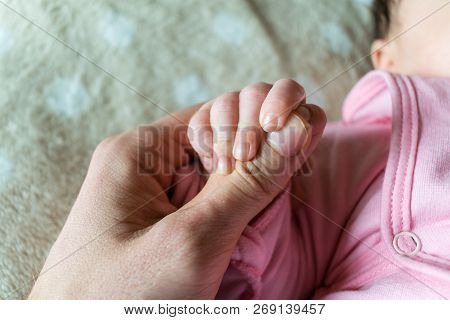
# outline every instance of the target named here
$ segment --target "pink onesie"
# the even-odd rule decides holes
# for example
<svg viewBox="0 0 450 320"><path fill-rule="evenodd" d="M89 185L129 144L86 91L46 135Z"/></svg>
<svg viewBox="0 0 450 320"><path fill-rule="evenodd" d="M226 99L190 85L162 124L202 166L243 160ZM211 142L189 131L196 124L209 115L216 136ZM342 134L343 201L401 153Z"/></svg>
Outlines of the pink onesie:
<svg viewBox="0 0 450 320"><path fill-rule="evenodd" d="M217 295L220 299L450 299L450 79L409 77L374 71L364 77L349 94L344 105L342 122L329 124L319 145L312 157L313 169L311 175L300 175L293 177L290 187L276 198L244 231L233 254L232 259ZM172 200L179 205L190 200L202 187L200 176L191 181L180 184L174 192ZM188 184L198 186L187 193Z"/></svg>

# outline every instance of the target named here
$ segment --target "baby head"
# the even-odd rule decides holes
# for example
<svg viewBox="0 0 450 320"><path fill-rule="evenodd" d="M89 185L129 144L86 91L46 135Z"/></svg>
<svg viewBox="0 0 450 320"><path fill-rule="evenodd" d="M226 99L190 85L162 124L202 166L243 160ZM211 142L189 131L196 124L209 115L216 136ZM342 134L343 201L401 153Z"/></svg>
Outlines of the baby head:
<svg viewBox="0 0 450 320"><path fill-rule="evenodd" d="M450 4L448 0L374 0L373 8L375 21L375 39L372 45L372 62L375 68L403 74L426 76L435 76L450 77Z"/></svg>

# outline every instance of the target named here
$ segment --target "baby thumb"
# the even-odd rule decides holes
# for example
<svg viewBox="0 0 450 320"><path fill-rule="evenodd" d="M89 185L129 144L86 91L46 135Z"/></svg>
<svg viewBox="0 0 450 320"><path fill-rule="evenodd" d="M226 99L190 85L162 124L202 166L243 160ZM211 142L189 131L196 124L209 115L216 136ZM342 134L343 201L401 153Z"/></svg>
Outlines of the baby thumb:
<svg viewBox="0 0 450 320"><path fill-rule="evenodd" d="M237 162L235 169L231 174L225 176L214 174L210 176L207 183L200 193L189 204L199 209L194 214L202 215L202 220L215 221L221 224L221 230L229 235L235 233L238 238L248 222L267 206L287 185L292 176L303 164L315 147L325 127L326 119L324 112L317 106L307 105L301 107L299 112L293 112L285 125L280 131L268 133L265 140L261 145L258 155L251 161L245 162Z"/></svg>

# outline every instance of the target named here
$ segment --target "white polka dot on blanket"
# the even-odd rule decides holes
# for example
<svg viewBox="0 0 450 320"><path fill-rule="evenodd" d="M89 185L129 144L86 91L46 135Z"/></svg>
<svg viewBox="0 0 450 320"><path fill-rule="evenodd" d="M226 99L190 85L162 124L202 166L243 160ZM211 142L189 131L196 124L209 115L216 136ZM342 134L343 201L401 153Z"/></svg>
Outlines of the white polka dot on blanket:
<svg viewBox="0 0 450 320"><path fill-rule="evenodd" d="M320 27L321 33L328 47L335 53L345 55L349 54L352 50L352 41L349 36L344 29L340 26L334 23L326 23Z"/></svg>
<svg viewBox="0 0 450 320"><path fill-rule="evenodd" d="M135 32L136 28L135 22L122 14L118 13L114 11L110 11L99 21L98 26L98 31L104 38L108 42L111 47L118 48L124 48L128 46L131 42Z"/></svg>
<svg viewBox="0 0 450 320"><path fill-rule="evenodd" d="M238 45L242 44L248 35L248 31L244 22L239 16L233 15L226 13L220 13L214 18L213 25L213 29L214 33L224 41L229 43Z"/></svg>
<svg viewBox="0 0 450 320"><path fill-rule="evenodd" d="M4 54L5 53L11 48L12 44L12 38L10 32L7 31L7 30L0 26L0 55Z"/></svg>
<svg viewBox="0 0 450 320"><path fill-rule="evenodd" d="M177 102L180 106L184 106L189 105L203 101L209 98L210 95L208 90L196 74L191 74L175 80L173 84L174 95Z"/></svg>
<svg viewBox="0 0 450 320"><path fill-rule="evenodd" d="M316 104L317 105L321 107L326 108L327 106L327 100L323 93L321 92L320 85L310 78L304 75L300 75L296 77L295 77L294 81L295 80L305 89L307 98L306 99L308 103Z"/></svg>
<svg viewBox="0 0 450 320"><path fill-rule="evenodd" d="M0 149L0 190L6 186L6 185L11 179L13 175L13 167L12 162L6 155L4 151Z"/></svg>
<svg viewBox="0 0 450 320"><path fill-rule="evenodd" d="M85 110L88 105L88 94L79 79L75 78L56 78L46 87L45 92L47 105L52 112L68 118L75 117Z"/></svg>

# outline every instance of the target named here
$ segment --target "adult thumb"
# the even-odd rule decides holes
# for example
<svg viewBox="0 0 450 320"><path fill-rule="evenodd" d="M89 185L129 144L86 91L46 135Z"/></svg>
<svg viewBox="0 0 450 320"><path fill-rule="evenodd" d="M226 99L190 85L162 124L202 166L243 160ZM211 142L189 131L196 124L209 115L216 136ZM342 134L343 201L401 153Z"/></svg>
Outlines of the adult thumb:
<svg viewBox="0 0 450 320"><path fill-rule="evenodd" d="M202 230L214 230L216 238L221 238L221 234L227 237L238 238L247 224L275 198L278 194L284 190L293 174L299 170L316 146L323 132L326 122L326 117L321 108L313 105L305 105L291 114L286 124L281 130L267 134L266 139L262 142L258 154L252 161L244 162L237 162L235 169L231 174L225 176L216 174L211 175L202 191L186 206L192 209L189 213L193 219L197 218L209 226ZM189 208L182 208L183 211Z"/></svg>

